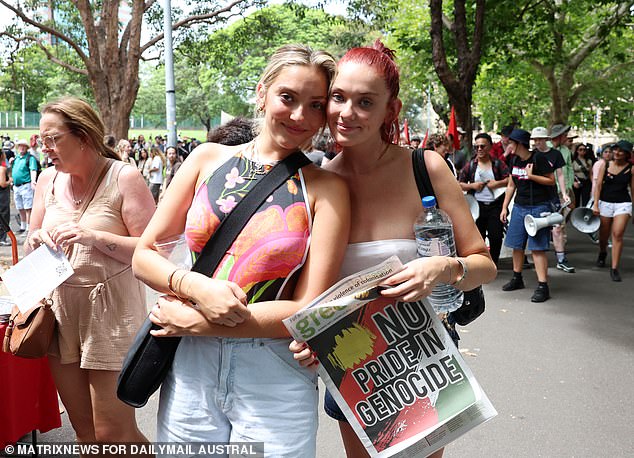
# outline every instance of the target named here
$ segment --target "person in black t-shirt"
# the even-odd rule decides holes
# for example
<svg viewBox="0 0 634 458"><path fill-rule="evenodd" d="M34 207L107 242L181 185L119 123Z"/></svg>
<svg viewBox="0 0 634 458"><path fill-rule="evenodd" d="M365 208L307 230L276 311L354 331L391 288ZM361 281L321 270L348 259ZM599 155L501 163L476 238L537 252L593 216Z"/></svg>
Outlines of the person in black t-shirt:
<svg viewBox="0 0 634 458"><path fill-rule="evenodd" d="M531 302L544 302L550 298L547 280L548 261L546 252L549 248L549 227L542 228L533 236L529 236L525 228L524 219L527 214L539 218L542 213L551 212L550 203L552 199L551 187L555 185L554 170L543 153L529 151L530 133L521 129L514 129L510 136L509 148L515 156L510 162L511 179L508 184L500 217L503 223L507 223L508 207L511 200L515 194L515 200L512 213L505 240L505 245L513 250L513 278L503 286L503 291L511 291L524 288L522 273L525 246L531 251L539 284L531 298Z"/></svg>

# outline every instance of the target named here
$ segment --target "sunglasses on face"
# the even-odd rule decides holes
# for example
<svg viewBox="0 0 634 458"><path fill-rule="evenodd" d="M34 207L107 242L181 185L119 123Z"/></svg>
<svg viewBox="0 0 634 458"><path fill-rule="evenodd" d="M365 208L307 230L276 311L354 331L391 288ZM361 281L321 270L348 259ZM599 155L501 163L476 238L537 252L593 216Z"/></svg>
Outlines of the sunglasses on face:
<svg viewBox="0 0 634 458"><path fill-rule="evenodd" d="M39 147L44 147L48 149L52 149L56 148L56 139L59 138L67 133L68 132L63 132L65 133L60 133L53 135L41 136L37 139L37 143Z"/></svg>
<svg viewBox="0 0 634 458"><path fill-rule="evenodd" d="M488 148L489 145L483 144L475 144L474 146L476 150L484 149Z"/></svg>

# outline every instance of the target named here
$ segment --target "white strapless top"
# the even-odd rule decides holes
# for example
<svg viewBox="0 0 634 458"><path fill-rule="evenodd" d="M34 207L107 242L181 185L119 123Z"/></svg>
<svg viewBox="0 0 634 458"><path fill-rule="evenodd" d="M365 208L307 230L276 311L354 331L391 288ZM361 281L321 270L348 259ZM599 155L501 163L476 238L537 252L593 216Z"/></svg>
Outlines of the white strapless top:
<svg viewBox="0 0 634 458"><path fill-rule="evenodd" d="M341 278L345 277L380 263L391 256L396 255L404 265L417 257L416 242L412 239L388 239L375 241L354 243L348 245L346 251L341 269Z"/></svg>

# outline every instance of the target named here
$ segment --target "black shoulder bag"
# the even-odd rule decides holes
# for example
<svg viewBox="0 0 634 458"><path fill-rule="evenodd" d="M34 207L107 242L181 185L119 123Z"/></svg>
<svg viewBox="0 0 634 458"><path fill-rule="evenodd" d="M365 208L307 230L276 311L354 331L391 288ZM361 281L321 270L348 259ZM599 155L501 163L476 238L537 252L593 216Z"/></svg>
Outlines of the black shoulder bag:
<svg viewBox="0 0 634 458"><path fill-rule="evenodd" d="M485 299L482 287L478 287L469 291L464 291L463 303L460 308L450 313L450 317L458 324L464 326L472 322L484 312L485 308ZM412 156L414 173L417 185L421 198L428 196L435 196L434 190L428 174L424 158L424 150L415 150Z"/></svg>
<svg viewBox="0 0 634 458"><path fill-rule="evenodd" d="M117 385L117 395L120 400L133 407L143 407L151 396L160 386L170 369L181 337L153 337L149 330L161 328L152 323L148 316L137 333L124 361ZM210 239L206 244L191 270L200 273L211 276L237 236L261 204L281 185L300 168L312 162L300 151L292 154L277 164L263 177L254 186L247 194L222 221Z"/></svg>

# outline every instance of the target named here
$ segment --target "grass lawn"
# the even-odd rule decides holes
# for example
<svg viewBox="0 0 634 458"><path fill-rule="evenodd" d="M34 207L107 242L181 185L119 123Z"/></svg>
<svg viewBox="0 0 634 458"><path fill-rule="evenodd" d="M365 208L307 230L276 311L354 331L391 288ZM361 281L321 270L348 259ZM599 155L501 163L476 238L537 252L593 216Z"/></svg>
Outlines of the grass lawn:
<svg viewBox="0 0 634 458"><path fill-rule="evenodd" d="M39 129L34 128L30 129L4 129L0 130L0 135L4 136L7 135L13 140L20 139L24 139L28 141L31 135L39 133ZM147 140L151 137L153 138L158 135L165 136L167 131L160 129L130 129L129 134L129 138L136 138L139 134L143 134ZM205 141L206 137L206 132L204 129L198 130L189 130L183 129L177 133L183 138L195 138L201 141Z"/></svg>

